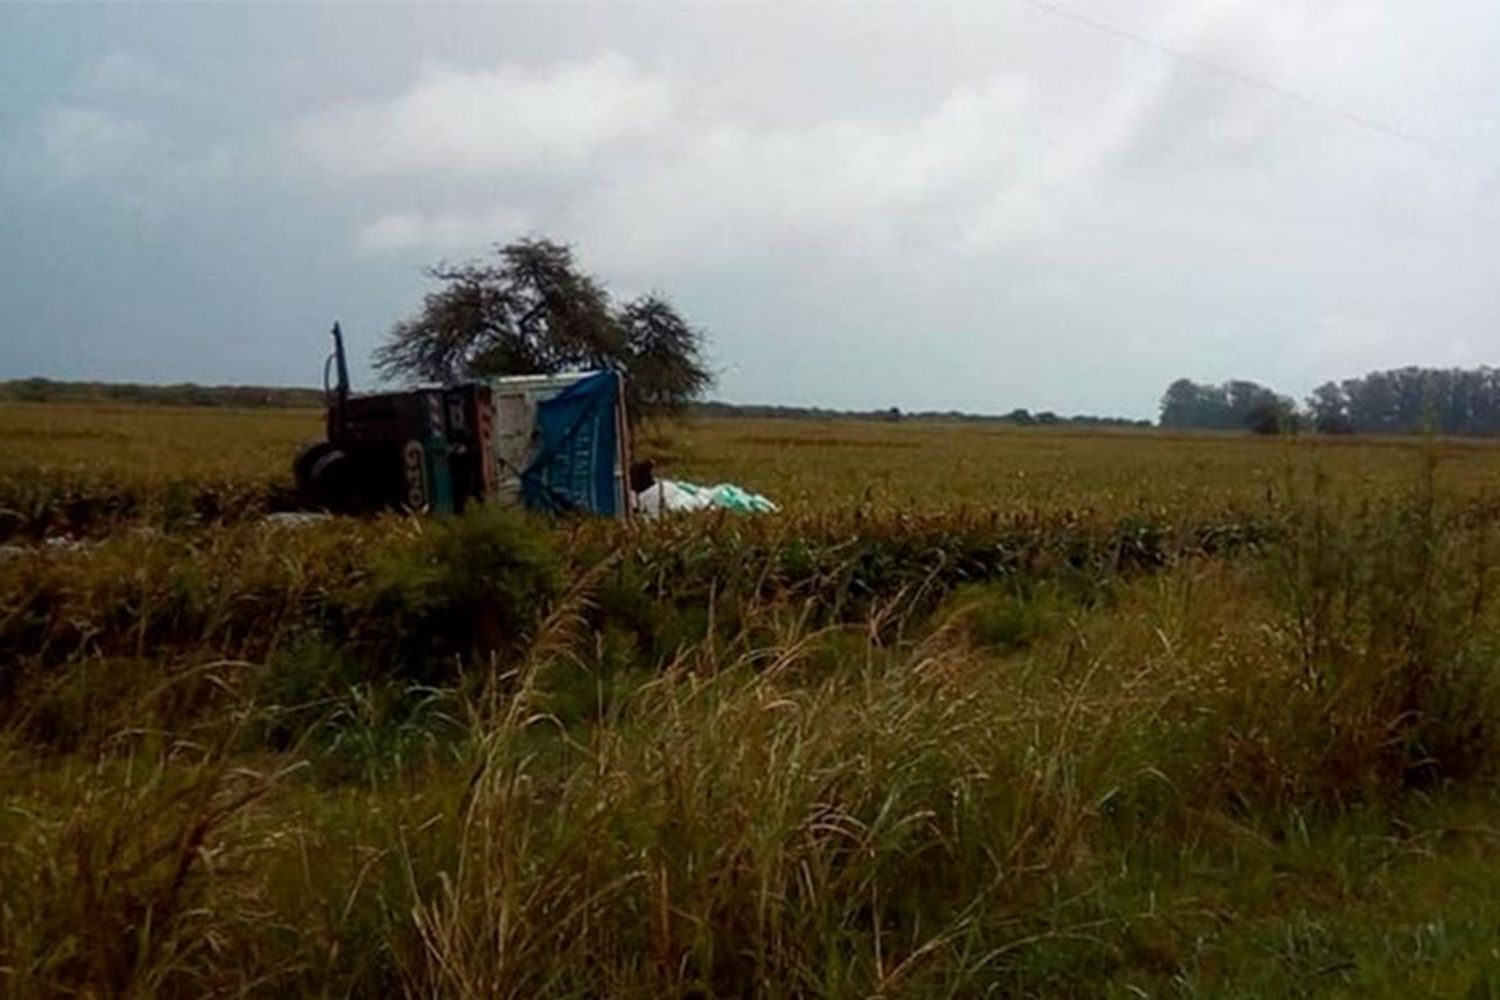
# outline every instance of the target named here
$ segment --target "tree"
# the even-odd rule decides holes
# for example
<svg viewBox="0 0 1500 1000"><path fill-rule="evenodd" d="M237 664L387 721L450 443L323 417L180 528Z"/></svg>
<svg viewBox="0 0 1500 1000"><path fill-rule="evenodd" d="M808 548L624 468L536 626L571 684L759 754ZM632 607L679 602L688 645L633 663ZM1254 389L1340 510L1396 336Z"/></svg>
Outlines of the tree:
<svg viewBox="0 0 1500 1000"><path fill-rule="evenodd" d="M1179 378L1170 385L1161 399L1159 423L1163 427L1179 427L1190 426L1197 408L1198 392L1199 387L1191 379Z"/></svg>
<svg viewBox="0 0 1500 1000"><path fill-rule="evenodd" d="M667 301L655 295L646 295L626 305L618 319L624 338L621 359L627 374L627 390L631 411L644 413L679 412L705 392L712 383L712 376L700 356L704 334L686 322Z"/></svg>
<svg viewBox="0 0 1500 1000"><path fill-rule="evenodd" d="M1223 387L1196 383L1185 377L1171 383L1161 401L1159 424L1165 428L1188 428L1225 429L1235 425L1227 392Z"/></svg>
<svg viewBox="0 0 1500 1000"><path fill-rule="evenodd" d="M1269 434L1275 429L1296 429L1304 415L1312 429L1323 434L1375 433L1392 434L1430 431L1443 434L1500 435L1500 369L1484 366L1474 369L1431 369L1409 366L1318 385L1306 399L1306 410L1299 414L1293 401L1253 382L1231 381L1219 386L1197 384L1186 378L1172 382L1161 400L1162 427L1245 428Z"/></svg>
<svg viewBox="0 0 1500 1000"><path fill-rule="evenodd" d="M1373 372L1359 378L1346 379L1337 387L1339 396L1345 401L1343 426L1348 430L1379 433L1408 433L1426 431L1455 434L1500 434L1500 371L1486 366L1468 370L1407 367ZM1332 390L1322 386L1316 392L1332 397Z"/></svg>
<svg viewBox="0 0 1500 1000"><path fill-rule="evenodd" d="M602 284L576 267L570 247L544 239L526 239L496 248L496 260L436 265L426 274L443 285L425 296L419 313L396 324L375 356L377 368L390 377L441 382L510 375L555 373L575 369L615 369L625 374L632 415L676 410L702 395L713 381L703 357L704 333L688 324L663 297L648 295L617 309Z"/></svg>
<svg viewBox="0 0 1500 1000"><path fill-rule="evenodd" d="M1337 383L1330 381L1315 388L1307 400L1307 408L1315 431L1325 434L1344 434L1351 433L1353 429L1348 413L1348 398L1343 388Z"/></svg>
<svg viewBox="0 0 1500 1000"><path fill-rule="evenodd" d="M1180 428L1234 430L1250 429L1260 433L1276 433L1291 426L1295 411L1295 401L1253 381L1231 380L1221 385L1201 384L1182 378L1173 382L1162 397L1159 424L1165 428Z"/></svg>
<svg viewBox="0 0 1500 1000"><path fill-rule="evenodd" d="M1252 433L1260 435L1274 435L1284 433L1295 433L1299 428L1299 418L1291 401L1285 398L1274 398L1260 401L1252 405L1245 417L1245 425Z"/></svg>

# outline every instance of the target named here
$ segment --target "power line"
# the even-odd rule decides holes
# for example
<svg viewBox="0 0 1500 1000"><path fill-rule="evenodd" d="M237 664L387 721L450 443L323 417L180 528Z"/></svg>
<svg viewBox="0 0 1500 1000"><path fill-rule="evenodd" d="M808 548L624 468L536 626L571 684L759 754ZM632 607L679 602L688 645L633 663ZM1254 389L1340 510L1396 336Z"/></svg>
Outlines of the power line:
<svg viewBox="0 0 1500 1000"><path fill-rule="evenodd" d="M1500 165L1478 156L1460 147L1408 131L1400 127L1340 105L1279 84L1269 79L1229 67L1167 45L1123 27L1091 17L1047 0L1022 0L1037 10L1166 56L1203 72L1268 92L1313 109L1340 117L1353 124L1399 140L1417 145L1438 156L1462 162L1500 175Z"/></svg>

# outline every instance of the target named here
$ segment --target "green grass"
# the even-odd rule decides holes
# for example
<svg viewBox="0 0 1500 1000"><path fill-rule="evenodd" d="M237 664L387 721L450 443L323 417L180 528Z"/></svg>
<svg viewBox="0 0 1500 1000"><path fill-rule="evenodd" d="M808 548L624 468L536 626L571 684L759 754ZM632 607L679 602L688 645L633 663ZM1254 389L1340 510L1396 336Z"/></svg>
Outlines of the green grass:
<svg viewBox="0 0 1500 1000"><path fill-rule="evenodd" d="M128 409L0 407L0 427L105 428L6 451L0 482L40 489L74 462L139 503L86 521L88 544L23 546L0 557L0 985L5 995L908 996L1487 996L1500 988L1500 807L1494 770L1500 721L1491 447L1420 442L1266 442L1224 437L730 421L666 428L649 445L686 478L735 480L788 502L784 516L679 518L660 525L546 524L493 511L451 522L397 517L286 528L254 517L311 415ZM242 507L167 519L162 502L177 479L251 498Z"/></svg>

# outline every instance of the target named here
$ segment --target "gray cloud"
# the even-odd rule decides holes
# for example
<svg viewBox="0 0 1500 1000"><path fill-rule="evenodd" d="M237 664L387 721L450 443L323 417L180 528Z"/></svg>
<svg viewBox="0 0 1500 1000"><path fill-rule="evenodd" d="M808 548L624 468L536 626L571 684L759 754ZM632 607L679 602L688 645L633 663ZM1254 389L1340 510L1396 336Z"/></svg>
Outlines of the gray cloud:
<svg viewBox="0 0 1500 1000"><path fill-rule="evenodd" d="M149 130L137 121L97 108L85 106L66 106L47 110L40 116L40 151L48 168L64 181L75 181L90 178L111 178L131 169L150 146Z"/></svg>
<svg viewBox="0 0 1500 1000"><path fill-rule="evenodd" d="M303 121L296 132L301 149L330 172L381 175L439 174L459 178L497 170L560 169L581 164L606 152L620 140L652 130L668 113L670 101L666 89L617 55L609 55L579 63L562 63L537 69L506 63L485 70L467 71L441 65L428 65L409 89L390 100L342 105L317 113Z"/></svg>

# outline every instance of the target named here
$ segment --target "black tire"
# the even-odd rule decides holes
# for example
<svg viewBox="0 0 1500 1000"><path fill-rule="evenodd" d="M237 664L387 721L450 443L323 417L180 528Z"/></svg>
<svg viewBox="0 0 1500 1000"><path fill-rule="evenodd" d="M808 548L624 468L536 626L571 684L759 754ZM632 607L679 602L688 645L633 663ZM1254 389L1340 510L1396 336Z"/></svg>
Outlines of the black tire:
<svg viewBox="0 0 1500 1000"><path fill-rule="evenodd" d="M299 483L299 494L308 507L335 512L351 512L355 510L358 485L353 457L328 442L320 442L299 456L296 467Z"/></svg>
<svg viewBox="0 0 1500 1000"><path fill-rule="evenodd" d="M294 476L297 492L306 502L310 502L312 490L312 468L319 460L336 447L330 441L322 440L303 446L294 458L293 466Z"/></svg>

